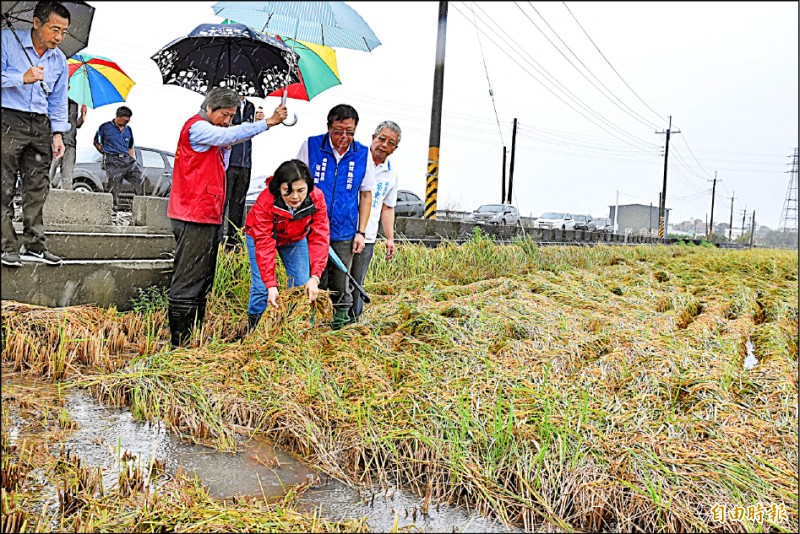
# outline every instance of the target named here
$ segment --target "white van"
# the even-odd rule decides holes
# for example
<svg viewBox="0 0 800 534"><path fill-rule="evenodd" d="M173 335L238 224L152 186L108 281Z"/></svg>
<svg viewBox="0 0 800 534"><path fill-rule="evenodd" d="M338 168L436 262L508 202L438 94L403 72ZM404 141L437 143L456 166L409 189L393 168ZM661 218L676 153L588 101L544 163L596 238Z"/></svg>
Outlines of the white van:
<svg viewBox="0 0 800 534"><path fill-rule="evenodd" d="M565 230L574 230L575 224L572 214L561 212L546 212L533 222L533 227L537 228L547 229L554 228Z"/></svg>

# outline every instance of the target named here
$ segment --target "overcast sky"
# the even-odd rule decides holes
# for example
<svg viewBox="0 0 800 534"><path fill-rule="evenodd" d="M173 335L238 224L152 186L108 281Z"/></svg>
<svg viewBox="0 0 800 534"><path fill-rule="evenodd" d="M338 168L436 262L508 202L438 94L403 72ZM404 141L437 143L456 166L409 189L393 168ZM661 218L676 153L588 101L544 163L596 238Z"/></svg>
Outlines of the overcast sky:
<svg viewBox="0 0 800 534"><path fill-rule="evenodd" d="M513 119L518 120L512 202L527 216L553 210L608 216L609 206L619 203L657 204L663 181L665 132L672 115L667 191L671 223L691 218L704 219L710 214L712 179L717 176L714 222L729 221L733 195L734 226L741 226L742 210L755 211L757 222L777 229L789 182L789 163L798 138L798 6L796 2L449 2L438 199L438 208L471 210L483 203L500 202L503 146L511 157ZM308 102L289 100L289 109L300 117L296 127L277 127L254 139L254 175L271 174L282 161L293 158L304 138L325 132L327 111L339 102L354 105L361 117L355 138L366 145L380 120L392 119L403 128L402 142L392 158L400 174L400 187L425 196L439 2L351 2L383 43L370 53L336 49L342 83ZM96 9L89 46L83 51L114 59L136 82L126 102L135 112L131 123L137 145L175 151L180 126L198 109L203 97L184 88L163 85L152 55L163 46L202 23L222 21L212 11L213 2L90 2ZM78 136L79 147L87 146L100 123L113 118L116 104L91 110ZM265 99L264 109L273 110L280 99Z"/></svg>

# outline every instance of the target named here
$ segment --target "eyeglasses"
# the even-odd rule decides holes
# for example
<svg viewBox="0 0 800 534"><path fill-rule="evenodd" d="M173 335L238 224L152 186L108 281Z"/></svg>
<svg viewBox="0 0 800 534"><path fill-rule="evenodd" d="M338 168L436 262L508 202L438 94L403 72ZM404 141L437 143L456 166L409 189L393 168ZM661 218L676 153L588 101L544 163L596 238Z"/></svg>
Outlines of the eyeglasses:
<svg viewBox="0 0 800 534"><path fill-rule="evenodd" d="M393 149L397 147L397 143L394 141L389 139L382 135L378 135L380 136L377 136L377 140L381 143L386 143L388 147Z"/></svg>
<svg viewBox="0 0 800 534"><path fill-rule="evenodd" d="M335 135L340 136L344 134L348 137L354 137L355 133L355 130L351 130L333 129L332 131L331 129L331 134Z"/></svg>
<svg viewBox="0 0 800 534"><path fill-rule="evenodd" d="M64 37L68 35L68 31L67 29L63 29L59 26L53 26L48 24L44 26L49 29L51 32L55 33L59 33Z"/></svg>

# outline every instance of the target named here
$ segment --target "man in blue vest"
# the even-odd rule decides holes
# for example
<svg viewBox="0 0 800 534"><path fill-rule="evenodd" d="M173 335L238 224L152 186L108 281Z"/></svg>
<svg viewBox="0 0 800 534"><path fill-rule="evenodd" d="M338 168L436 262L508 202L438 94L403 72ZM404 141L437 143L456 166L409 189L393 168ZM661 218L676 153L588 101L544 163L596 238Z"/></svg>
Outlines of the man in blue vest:
<svg viewBox="0 0 800 534"><path fill-rule="evenodd" d="M375 180L373 167L367 164L370 156L370 148L354 140L355 131L359 120L357 111L351 105L339 104L331 109L327 118L327 133L307 138L301 147L296 158L307 164L314 178L315 187L319 187L325 196L330 224L330 236L331 246L347 268L351 268L353 257L364 249L366 230L369 221ZM320 289L331 289L334 308L333 329L339 329L352 321L349 311L353 303L352 289L345 274L330 259L319 284Z"/></svg>

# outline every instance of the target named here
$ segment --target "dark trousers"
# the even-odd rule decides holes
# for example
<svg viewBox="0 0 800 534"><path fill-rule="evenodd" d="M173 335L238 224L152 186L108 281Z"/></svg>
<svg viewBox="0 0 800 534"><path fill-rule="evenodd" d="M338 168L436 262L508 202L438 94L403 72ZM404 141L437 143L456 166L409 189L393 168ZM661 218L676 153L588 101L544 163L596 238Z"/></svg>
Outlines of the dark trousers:
<svg viewBox="0 0 800 534"><path fill-rule="evenodd" d="M361 253L353 255L352 265L350 272L356 281L363 287L364 281L374 252L375 242L366 244L364 249ZM364 301L359 291L353 291L352 296L353 304L351 308L351 317L355 319L363 313Z"/></svg>
<svg viewBox="0 0 800 534"><path fill-rule="evenodd" d="M132 157L128 154L105 154L105 168L108 178L108 192L112 194L115 209L119 206L119 194L124 179L133 184L134 194L141 196L144 194L144 182L142 170L135 158Z"/></svg>
<svg viewBox="0 0 800 534"><path fill-rule="evenodd" d="M49 179L52 187L54 184L55 175L60 167L61 172L60 188L63 190L73 190L73 175L76 158L76 146L65 144L65 151L63 157L59 159L53 158L49 172Z"/></svg>
<svg viewBox="0 0 800 534"><path fill-rule="evenodd" d="M222 227L222 240L230 247L237 245L241 245L238 234L238 230L244 226L244 210L246 197L249 186L251 174L251 168L235 166L229 166L226 172L227 191L226 192L226 207Z"/></svg>
<svg viewBox="0 0 800 534"><path fill-rule="evenodd" d="M43 207L49 191L49 169L52 157L52 134L49 119L46 115L24 112L3 108L1 113L2 117L2 153L2 182L0 194L0 209L3 252L18 252L21 243L30 251L45 251L46 247L43 218ZM13 203L17 180L17 173L19 173L22 204L23 235L19 243L13 225L14 208Z"/></svg>
<svg viewBox="0 0 800 534"><path fill-rule="evenodd" d="M331 291L331 297L334 308L349 310L353 303L353 297L352 288L345 273L340 270L330 258L320 280L320 289L327 289ZM352 266L353 256L352 250L353 244L353 239L345 241L331 241L330 245L336 253L349 272Z"/></svg>
<svg viewBox="0 0 800 534"><path fill-rule="evenodd" d="M173 272L169 292L169 318L173 346L181 345L189 338L194 327L201 328L203 323L207 297L213 287L219 244L219 225L194 223L172 219L173 232L177 243L173 263Z"/></svg>

